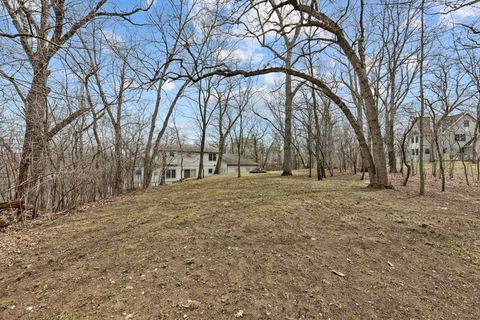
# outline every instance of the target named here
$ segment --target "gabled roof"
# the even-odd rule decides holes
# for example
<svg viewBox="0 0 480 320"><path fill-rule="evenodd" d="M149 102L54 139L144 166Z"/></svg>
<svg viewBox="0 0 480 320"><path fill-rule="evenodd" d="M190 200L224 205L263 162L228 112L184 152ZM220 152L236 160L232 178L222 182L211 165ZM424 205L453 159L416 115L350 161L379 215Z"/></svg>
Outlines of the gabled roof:
<svg viewBox="0 0 480 320"><path fill-rule="evenodd" d="M224 154L222 157L222 161L225 161L227 164L227 166L233 166L238 165L238 154ZM250 159L243 156L240 156L240 165L243 166L258 166L258 163Z"/></svg>
<svg viewBox="0 0 480 320"><path fill-rule="evenodd" d="M173 152L177 152L196 153L200 153L200 147L199 145L187 144L182 144L181 146L177 144L163 144L165 145L160 145L159 149L162 151ZM209 146L205 146L204 148L204 152L207 153L219 153L218 149L214 147Z"/></svg>
<svg viewBox="0 0 480 320"><path fill-rule="evenodd" d="M459 119L465 115L465 113L462 113L458 114L445 117L442 122L441 124L443 129L449 128L451 126L456 123Z"/></svg>
<svg viewBox="0 0 480 320"><path fill-rule="evenodd" d="M446 130L452 126L463 117L466 116L471 117L469 118L476 119L470 115L470 114L466 112L462 112L454 115L449 115L444 118L443 119L440 124L441 130L445 131ZM432 133L433 127L433 118L431 117L424 117L423 119L424 133L427 134ZM420 117L416 117L413 121L415 122L419 121ZM416 126L419 127L419 125Z"/></svg>

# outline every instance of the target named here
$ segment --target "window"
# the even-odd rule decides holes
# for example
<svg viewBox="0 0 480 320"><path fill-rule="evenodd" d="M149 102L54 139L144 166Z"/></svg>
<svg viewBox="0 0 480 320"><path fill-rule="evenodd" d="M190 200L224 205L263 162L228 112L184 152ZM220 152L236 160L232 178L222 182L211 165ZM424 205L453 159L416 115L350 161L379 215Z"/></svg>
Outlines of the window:
<svg viewBox="0 0 480 320"><path fill-rule="evenodd" d="M419 149L415 149L415 154L418 155L419 155Z"/></svg>
<svg viewBox="0 0 480 320"><path fill-rule="evenodd" d="M466 119L463 123L464 127L468 128L469 126L469 121L467 120Z"/></svg>
<svg viewBox="0 0 480 320"><path fill-rule="evenodd" d="M415 149L411 149L412 156L416 155L415 154Z"/></svg>
<svg viewBox="0 0 480 320"><path fill-rule="evenodd" d="M142 169L137 169L135 173L137 174L135 175L141 175L142 173Z"/></svg>
<svg viewBox="0 0 480 320"><path fill-rule="evenodd" d="M465 152L465 148L464 147L460 147L459 152L459 153L464 154Z"/></svg>
<svg viewBox="0 0 480 320"><path fill-rule="evenodd" d="M169 179L176 179L176 169L167 169L166 172L166 178Z"/></svg>
<svg viewBox="0 0 480 320"><path fill-rule="evenodd" d="M208 171L209 174L212 174L213 173L213 169L211 168L209 168Z"/></svg>
<svg viewBox="0 0 480 320"><path fill-rule="evenodd" d="M171 152L169 153L170 157L174 157L175 156L175 152Z"/></svg>
<svg viewBox="0 0 480 320"><path fill-rule="evenodd" d="M425 154L430 154L430 152L429 148L425 148Z"/></svg>
<svg viewBox="0 0 480 320"><path fill-rule="evenodd" d="M415 141L413 136L411 139L411 143L414 143Z"/></svg>
<svg viewBox="0 0 480 320"><path fill-rule="evenodd" d="M446 154L447 152L447 148L443 148L443 153Z"/></svg>
<svg viewBox="0 0 480 320"><path fill-rule="evenodd" d="M186 178L195 177L196 175L196 169L184 169L184 178Z"/></svg>
<svg viewBox="0 0 480 320"><path fill-rule="evenodd" d="M415 142L418 143L419 142L419 138L417 135L415 138Z"/></svg>
<svg viewBox="0 0 480 320"><path fill-rule="evenodd" d="M209 161L216 161L217 159L217 154L215 153L209 153Z"/></svg>
<svg viewBox="0 0 480 320"><path fill-rule="evenodd" d="M466 137L465 134L455 134L455 141L466 141Z"/></svg>

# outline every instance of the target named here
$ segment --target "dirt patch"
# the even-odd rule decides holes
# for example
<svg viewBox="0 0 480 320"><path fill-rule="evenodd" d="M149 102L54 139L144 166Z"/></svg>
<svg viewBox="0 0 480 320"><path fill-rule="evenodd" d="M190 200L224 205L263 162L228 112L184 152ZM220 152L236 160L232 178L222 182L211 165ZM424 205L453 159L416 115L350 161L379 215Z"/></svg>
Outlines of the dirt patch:
<svg viewBox="0 0 480 320"><path fill-rule="evenodd" d="M0 319L339 319L478 319L480 315L478 301L480 286L480 214L477 187L455 189L442 193L434 191L434 180L426 197L416 196L415 176L409 187L399 187L400 177L394 178L395 190L371 191L358 177L342 176L319 182L304 176L279 177L277 172L236 178L232 176L213 177L200 181L192 181L121 198L114 202L92 207L33 227L0 233L0 244L4 243L0 257Z"/></svg>

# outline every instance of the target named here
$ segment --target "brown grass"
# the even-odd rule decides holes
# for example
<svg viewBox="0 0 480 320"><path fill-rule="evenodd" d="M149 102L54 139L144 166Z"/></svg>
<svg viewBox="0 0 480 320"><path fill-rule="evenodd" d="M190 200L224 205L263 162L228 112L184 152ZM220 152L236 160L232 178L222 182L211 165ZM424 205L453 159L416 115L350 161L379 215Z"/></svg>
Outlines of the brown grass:
<svg viewBox="0 0 480 320"><path fill-rule="evenodd" d="M434 191L435 181L429 180L429 193L424 198L416 195L415 176L407 189L399 186L400 177L394 178L395 190L372 191L366 188L366 183L353 176L340 176L318 182L299 173L293 177L279 177L279 172L241 177L223 176L158 188L144 193L122 197L111 203L95 204L61 218L16 231L12 229L0 235L0 319L235 319L235 315L248 319L478 319L480 315L478 300L480 287L480 205L478 188L456 185L444 194Z"/></svg>

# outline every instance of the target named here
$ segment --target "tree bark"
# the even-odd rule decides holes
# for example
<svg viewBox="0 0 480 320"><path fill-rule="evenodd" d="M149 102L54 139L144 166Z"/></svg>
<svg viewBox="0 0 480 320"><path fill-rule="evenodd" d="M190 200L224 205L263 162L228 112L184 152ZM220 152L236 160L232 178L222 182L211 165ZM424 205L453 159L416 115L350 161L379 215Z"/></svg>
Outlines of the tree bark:
<svg viewBox="0 0 480 320"><path fill-rule="evenodd" d="M321 130L320 121L318 113L318 108L315 89L312 85L312 95L313 103L312 105L314 117L316 133L315 142L315 152L316 162L317 180L320 181L325 176L323 160L321 154Z"/></svg>
<svg viewBox="0 0 480 320"><path fill-rule="evenodd" d="M28 203L33 203L39 194L41 185L41 179L44 173L45 166L44 163L44 155L47 142L46 129L47 96L48 98L49 90L47 83L49 74L47 67L48 63L41 63L45 61L38 61L33 64L33 78L31 87L26 98L25 113L25 127L24 140L19 168L18 178L16 192L16 199L26 199Z"/></svg>
<svg viewBox="0 0 480 320"><path fill-rule="evenodd" d="M394 114L393 110L389 110L385 125L386 125L385 136L385 142L387 150L388 161L389 171L391 173L397 173L397 164L395 151L394 134Z"/></svg>
<svg viewBox="0 0 480 320"><path fill-rule="evenodd" d="M222 162L225 145L225 139L223 135L222 134L219 138L219 145L218 143L219 148L219 152L217 156L217 162L215 167L214 174L217 175L221 173L221 162Z"/></svg>
<svg viewBox="0 0 480 320"><path fill-rule="evenodd" d="M115 130L114 138L115 142L114 149L115 158L114 163L115 163L114 170L113 195L118 195L122 193L123 189L123 166L122 143L122 135L120 126L120 122L114 125L114 132ZM117 121L121 121L118 118Z"/></svg>
<svg viewBox="0 0 480 320"><path fill-rule="evenodd" d="M419 182L419 194L424 196L425 192L425 182L424 163L423 158L424 154L424 116L425 106L424 91L423 82L424 44L424 0L421 0L421 26L420 49L420 59L419 63L420 73L419 83L420 87L420 100L421 108L420 112L419 129L420 134L419 157L419 175L420 173ZM442 176L442 180L444 181L444 174L442 160L442 156L443 150L438 150L438 152L440 163L440 168ZM436 140L437 150L439 146ZM437 137L434 138L438 141Z"/></svg>
<svg viewBox="0 0 480 320"><path fill-rule="evenodd" d="M200 152L199 157L200 155L199 164L199 171L197 177L197 179L202 179L204 176L203 172L204 168L204 152L205 148L206 132L206 123L204 128L202 128L201 140L200 147Z"/></svg>
<svg viewBox="0 0 480 320"><path fill-rule="evenodd" d="M284 131L284 147L282 171L282 176L292 176L292 124L293 102L292 79L292 75L286 74L285 77L285 108ZM290 65L287 63L286 67L289 69ZM289 55L291 60L291 53L286 55Z"/></svg>

